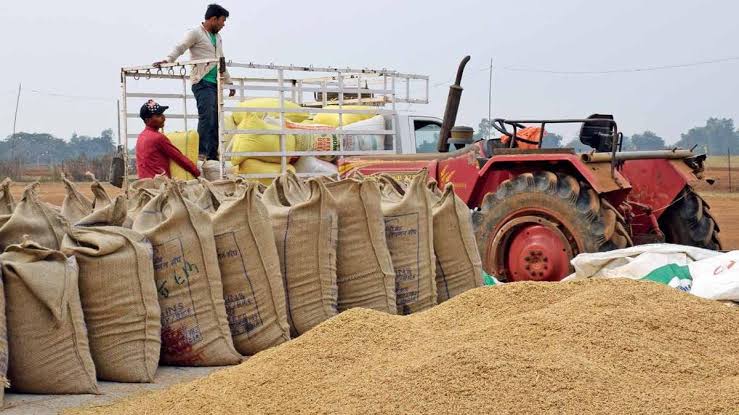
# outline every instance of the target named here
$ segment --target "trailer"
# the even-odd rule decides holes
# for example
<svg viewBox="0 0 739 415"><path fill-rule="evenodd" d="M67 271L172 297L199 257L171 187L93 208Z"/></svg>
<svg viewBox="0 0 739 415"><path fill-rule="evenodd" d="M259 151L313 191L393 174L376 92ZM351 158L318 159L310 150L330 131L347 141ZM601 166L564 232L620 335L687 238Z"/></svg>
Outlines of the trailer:
<svg viewBox="0 0 739 415"><path fill-rule="evenodd" d="M139 118L138 112L131 111L149 99L154 99L171 108L167 113L166 131L195 129L198 117L193 95L189 89L189 73L193 65L216 63L219 75L217 79L217 99L220 175L224 178L230 171L228 164L232 157L280 157L280 173L239 175L248 179L273 178L286 171L291 159L306 156L333 158L348 156L372 156L394 154L400 151L399 125L398 104L428 104L429 76L409 74L387 69L370 69L243 63L212 59L168 63L157 67L149 65L121 68L121 125L124 148L131 149L129 140L137 138L138 127L130 122ZM323 114L335 114L338 118L338 126L321 132L337 138L338 147L323 151L288 151L286 144L287 135L314 135L316 130L288 128L286 113ZM279 151L259 152L235 152L229 145L230 139L236 134L279 135ZM238 112L252 115L268 113L276 115L279 129L240 129L226 121ZM370 115L382 115L386 121L384 130L345 130L344 118L353 114ZM385 137L382 148L366 150L345 147L346 137L372 135ZM239 103L254 98L273 98L280 104L275 107L241 107ZM129 177L130 155L125 151L125 178ZM227 67L233 84L226 85L223 74ZM224 92L227 88L237 90L236 96L230 97ZM298 173L304 178L324 173ZM286 108L288 102L298 104L301 108Z"/></svg>

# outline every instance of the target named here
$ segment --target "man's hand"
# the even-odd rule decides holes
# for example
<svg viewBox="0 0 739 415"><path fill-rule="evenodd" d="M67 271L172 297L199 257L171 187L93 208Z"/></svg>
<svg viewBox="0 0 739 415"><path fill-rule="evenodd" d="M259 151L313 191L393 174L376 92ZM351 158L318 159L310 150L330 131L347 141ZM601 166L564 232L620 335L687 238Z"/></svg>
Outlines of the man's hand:
<svg viewBox="0 0 739 415"><path fill-rule="evenodd" d="M166 60L162 60L164 61L158 61L153 63L152 66L157 67L162 66L160 65L165 64L169 62Z"/></svg>
<svg viewBox="0 0 739 415"><path fill-rule="evenodd" d="M230 89L229 92L229 97L231 97L235 96L236 92L236 90L234 89Z"/></svg>

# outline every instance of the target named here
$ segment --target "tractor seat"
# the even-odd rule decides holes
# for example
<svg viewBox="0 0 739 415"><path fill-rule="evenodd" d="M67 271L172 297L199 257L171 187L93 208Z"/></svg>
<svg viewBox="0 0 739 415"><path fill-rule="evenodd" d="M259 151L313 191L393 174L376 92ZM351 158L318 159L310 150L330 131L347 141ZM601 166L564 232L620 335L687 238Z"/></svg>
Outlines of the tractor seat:
<svg viewBox="0 0 739 415"><path fill-rule="evenodd" d="M614 120L613 116L609 114L593 114L587 118L590 119L599 119L601 120L589 121L582 124L579 136L582 143L591 147L600 152L608 152L612 151L612 142L614 131L614 123L604 120Z"/></svg>

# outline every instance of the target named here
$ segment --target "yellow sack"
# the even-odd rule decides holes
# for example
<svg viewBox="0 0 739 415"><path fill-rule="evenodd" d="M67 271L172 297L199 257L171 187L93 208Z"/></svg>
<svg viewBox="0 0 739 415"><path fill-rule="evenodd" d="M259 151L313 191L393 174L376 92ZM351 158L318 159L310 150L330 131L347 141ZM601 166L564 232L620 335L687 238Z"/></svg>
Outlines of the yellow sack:
<svg viewBox="0 0 739 415"><path fill-rule="evenodd" d="M244 160L239 166L239 174L272 174L281 175L281 163L271 163L249 158ZM249 179L269 186L274 179L272 178L263 178L261 179ZM287 171L294 173L296 172L295 167L287 163Z"/></svg>
<svg viewBox="0 0 739 415"><path fill-rule="evenodd" d="M195 164L198 160L199 144L199 137L196 130L190 130L186 132L178 131L164 133L172 144L176 147L191 161ZM186 181L194 179L195 177L181 167L175 162L175 161L171 161L169 166L170 170L171 178Z"/></svg>
<svg viewBox="0 0 739 415"><path fill-rule="evenodd" d="M237 128L237 126L233 118L233 113L225 113L224 116L224 130L233 130ZM232 134L224 134L225 145L222 147L228 150L234 135Z"/></svg>
<svg viewBox="0 0 739 415"><path fill-rule="evenodd" d="M279 108L280 106L279 98L268 98L254 98L242 102L237 106L245 108ZM275 118L279 118L279 112L233 112L234 123L239 124L246 118L258 118L262 119L268 116ZM305 120L309 117L309 113L299 113L285 113L285 119L294 122L301 122ZM299 109L301 106L289 100L285 100L284 105L285 109Z"/></svg>
<svg viewBox="0 0 739 415"><path fill-rule="evenodd" d="M232 152L280 152L280 134L236 134L233 139ZM264 120L256 118L247 118L240 123L238 128L244 130L280 130L280 127L266 123ZM286 135L286 151L295 151L296 146L294 135ZM281 160L279 156L253 157L256 159L272 163L279 163ZM231 161L232 165L240 165L246 158L246 156L232 156Z"/></svg>
<svg viewBox="0 0 739 415"><path fill-rule="evenodd" d="M339 126L339 114L333 113L320 113L314 115L313 120L314 124L319 124L337 127ZM346 126L346 125L361 121L374 117L377 114L343 114L343 125ZM344 105L342 109L353 110L371 110L376 109L378 107L353 105ZM339 106L335 105L330 105L324 108L333 109L339 110Z"/></svg>

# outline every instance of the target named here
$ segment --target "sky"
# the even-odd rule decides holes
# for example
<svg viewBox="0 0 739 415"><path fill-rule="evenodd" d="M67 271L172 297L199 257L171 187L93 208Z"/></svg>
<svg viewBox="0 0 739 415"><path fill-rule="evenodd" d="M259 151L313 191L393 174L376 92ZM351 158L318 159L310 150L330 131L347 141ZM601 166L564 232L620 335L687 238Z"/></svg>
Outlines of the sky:
<svg viewBox="0 0 739 415"><path fill-rule="evenodd" d="M480 119L488 116L489 64L493 59L492 112L495 118L581 118L593 113L612 113L626 135L651 130L672 143L691 127L703 125L710 116L739 119L739 1L699 1L635 0L479 1L375 0L371 2L332 1L222 0L231 14L222 33L227 59L244 62L326 66L386 68L431 76L430 104L399 107L420 114L442 117L450 79L464 54L472 57L462 84L464 90L457 123L476 127ZM96 135L106 128L116 129L116 100L120 98L119 68L162 60L186 30L201 22L208 1L180 0L136 3L101 1L28 1L0 1L4 61L0 68L0 138L11 135L19 82L22 86L17 122L17 131L48 132L65 139L74 134ZM722 62L660 70L636 71L631 70L717 60ZM574 129L553 129L569 139L574 135ZM613 72L607 73L554 73L550 72ZM132 120L131 129L142 127Z"/></svg>

